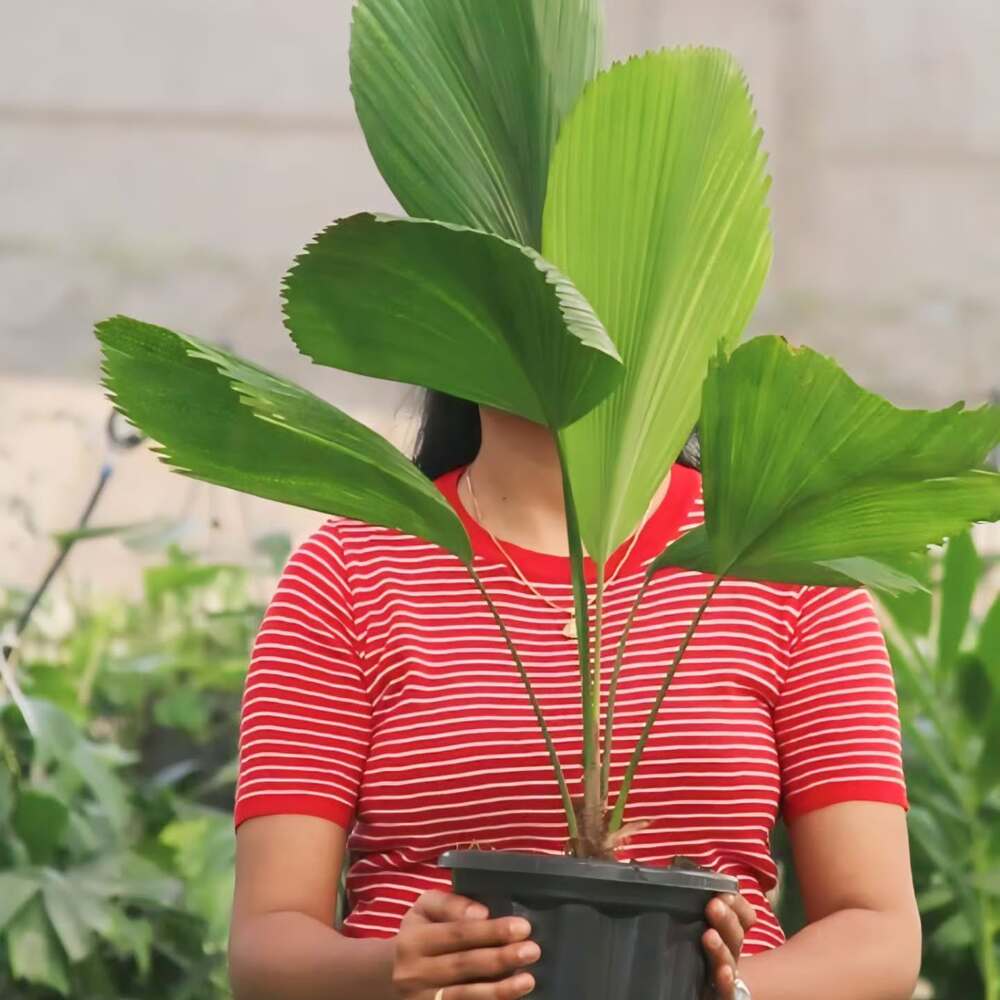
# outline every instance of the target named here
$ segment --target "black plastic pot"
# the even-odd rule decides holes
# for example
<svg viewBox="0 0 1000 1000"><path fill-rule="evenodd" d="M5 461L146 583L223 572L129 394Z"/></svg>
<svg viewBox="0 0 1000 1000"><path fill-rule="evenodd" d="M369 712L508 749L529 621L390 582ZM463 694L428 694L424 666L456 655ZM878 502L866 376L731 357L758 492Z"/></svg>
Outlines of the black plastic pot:
<svg viewBox="0 0 1000 1000"><path fill-rule="evenodd" d="M531 1000L700 1000L708 971L700 936L706 931L705 906L716 893L739 891L736 879L710 872L501 851L449 851L439 857L439 864L451 870L454 891L486 905L492 917L520 915L532 923L532 938L541 946L541 959L529 969L537 981Z"/></svg>

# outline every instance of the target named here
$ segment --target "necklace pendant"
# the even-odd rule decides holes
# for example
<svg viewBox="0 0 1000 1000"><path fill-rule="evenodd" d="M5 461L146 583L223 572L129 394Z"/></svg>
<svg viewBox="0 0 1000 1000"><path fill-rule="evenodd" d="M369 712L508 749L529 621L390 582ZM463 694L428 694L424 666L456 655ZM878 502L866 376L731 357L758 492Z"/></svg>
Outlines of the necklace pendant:
<svg viewBox="0 0 1000 1000"><path fill-rule="evenodd" d="M574 613L569 619L562 630L564 636L571 639L576 639L578 636L576 618Z"/></svg>

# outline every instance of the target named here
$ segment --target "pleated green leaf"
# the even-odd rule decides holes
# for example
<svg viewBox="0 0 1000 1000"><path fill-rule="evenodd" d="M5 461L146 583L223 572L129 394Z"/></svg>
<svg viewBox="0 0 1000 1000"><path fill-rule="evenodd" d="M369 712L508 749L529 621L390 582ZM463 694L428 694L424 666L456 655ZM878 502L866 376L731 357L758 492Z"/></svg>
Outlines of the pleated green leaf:
<svg viewBox="0 0 1000 1000"><path fill-rule="evenodd" d="M561 434L586 547L595 560L603 561L635 527L694 426L699 411L701 386L709 361L719 344L732 345L738 340L757 301L771 261L766 165L751 100L741 71L727 53L705 48L654 52L613 67L590 85L563 127L551 164L543 233L543 254L572 280L598 313L625 362L626 375L604 402Z"/></svg>
<svg viewBox="0 0 1000 1000"><path fill-rule="evenodd" d="M749 562L740 564L738 573L735 569L728 575L815 585L856 587L860 584L890 595L909 595L927 590L908 560L892 554L875 557L849 557L828 560L792 559L770 561L765 569L757 570ZM715 563L706 526L701 526L688 532L668 548L653 564L653 572L669 565L715 573Z"/></svg>
<svg viewBox="0 0 1000 1000"><path fill-rule="evenodd" d="M351 48L351 82L356 108L372 154L390 188L409 215L472 226L539 249L541 221L551 151L561 123L599 67L604 40L601 0L359 0L354 9Z"/></svg>
<svg viewBox="0 0 1000 1000"><path fill-rule="evenodd" d="M555 428L573 422L603 399L621 381L622 367L618 354L597 316L572 283L533 250L494 235L436 222L360 214L336 223L320 234L298 259L284 281L285 323L300 351L318 363L357 373L434 388L479 403L502 409Z"/></svg>
<svg viewBox="0 0 1000 1000"><path fill-rule="evenodd" d="M806 348L792 348L780 337L759 337L714 362L705 384L701 431L706 528L668 548L654 565L682 565L716 574L807 583L882 585L872 563L898 568L898 559L964 531L971 522L1000 519L1000 475L977 469L1000 436L1000 408L987 406L970 412L960 404L941 411L901 410L854 383L832 360Z"/></svg>
<svg viewBox="0 0 1000 1000"><path fill-rule="evenodd" d="M103 383L116 406L134 424L158 444L153 450L168 464L184 475L291 505L395 528L436 543L470 563L471 547L463 525L440 491L398 450L378 434L307 391L198 338L119 316L100 323L96 331L103 348Z"/></svg>

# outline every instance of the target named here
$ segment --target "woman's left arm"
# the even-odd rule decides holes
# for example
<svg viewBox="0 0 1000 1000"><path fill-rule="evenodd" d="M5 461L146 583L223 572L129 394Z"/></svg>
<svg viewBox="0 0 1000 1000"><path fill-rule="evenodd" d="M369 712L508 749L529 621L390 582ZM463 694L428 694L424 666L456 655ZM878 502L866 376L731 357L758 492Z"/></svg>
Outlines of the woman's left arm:
<svg viewBox="0 0 1000 1000"><path fill-rule="evenodd" d="M778 948L738 960L738 971L755 1000L910 1000L918 977L921 954L921 929L911 873L905 811L896 804L850 800L805 813L789 823L795 867L809 924ZM715 899L707 911L712 928L705 939L719 996L724 1000L732 998L732 953L738 955L746 925L748 904L737 898L730 907Z"/></svg>

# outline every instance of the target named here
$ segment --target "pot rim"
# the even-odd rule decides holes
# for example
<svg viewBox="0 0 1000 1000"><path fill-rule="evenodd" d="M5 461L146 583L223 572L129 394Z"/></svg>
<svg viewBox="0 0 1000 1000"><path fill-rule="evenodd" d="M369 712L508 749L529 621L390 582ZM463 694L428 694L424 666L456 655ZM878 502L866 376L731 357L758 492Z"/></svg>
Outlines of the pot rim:
<svg viewBox="0 0 1000 1000"><path fill-rule="evenodd" d="M469 869L515 875L558 876L610 883L690 889L714 893L739 892L739 881L734 877L714 872L691 871L687 869L640 865L634 862L623 862L576 858L565 855L494 850L449 850L438 857L438 865L451 869Z"/></svg>

